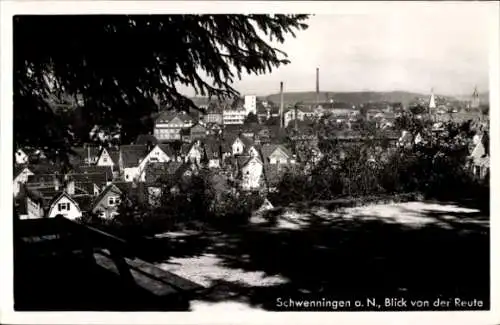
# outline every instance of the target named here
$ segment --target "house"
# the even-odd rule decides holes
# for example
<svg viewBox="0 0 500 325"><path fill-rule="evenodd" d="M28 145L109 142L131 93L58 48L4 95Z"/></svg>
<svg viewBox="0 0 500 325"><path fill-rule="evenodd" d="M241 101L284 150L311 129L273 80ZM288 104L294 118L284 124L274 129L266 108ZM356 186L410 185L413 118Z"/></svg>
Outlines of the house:
<svg viewBox="0 0 500 325"><path fill-rule="evenodd" d="M120 147L119 158L119 166L122 177L125 182L141 181L141 171L140 167L145 166L141 164L148 154L148 147L145 145L126 145Z"/></svg>
<svg viewBox="0 0 500 325"><path fill-rule="evenodd" d="M268 199L267 197L266 197L263 202L261 206L258 208L256 212L263 212L268 211L274 209L274 207Z"/></svg>
<svg viewBox="0 0 500 325"><path fill-rule="evenodd" d="M260 157L260 146L255 144L249 146L246 151L247 155L249 155L251 157Z"/></svg>
<svg viewBox="0 0 500 325"><path fill-rule="evenodd" d="M232 154L235 156L244 154L246 150L248 150L253 143L254 142L250 139L241 135L235 138L231 145Z"/></svg>
<svg viewBox="0 0 500 325"><path fill-rule="evenodd" d="M197 124L190 128L190 137L191 141L193 141L203 139L206 137L208 132L206 127L199 123L197 123Z"/></svg>
<svg viewBox="0 0 500 325"><path fill-rule="evenodd" d="M240 186L243 190L259 190L262 188L263 178L263 164L260 158L258 157L239 156L237 159L238 168L239 172Z"/></svg>
<svg viewBox="0 0 500 325"><path fill-rule="evenodd" d="M41 190L35 190L27 188L26 191L26 214L25 219L37 219L45 217L46 209L47 204L50 199L51 198L56 195L57 191L52 188L47 188L45 191Z"/></svg>
<svg viewBox="0 0 500 325"><path fill-rule="evenodd" d="M480 139L476 140L477 142L469 157L470 159L470 165L473 173L476 177L480 179L484 179L489 173L490 163L490 158L487 147L488 145L485 140L485 135L482 135Z"/></svg>
<svg viewBox="0 0 500 325"><path fill-rule="evenodd" d="M215 107L215 106L208 109L206 114L204 115L203 119L206 124L213 123L219 125L223 124L223 118L222 109Z"/></svg>
<svg viewBox="0 0 500 325"><path fill-rule="evenodd" d="M67 193L64 191L57 195L53 199L51 203L50 201L48 212L46 217L51 218L61 215L71 220L74 220L82 216L82 212L77 202Z"/></svg>
<svg viewBox="0 0 500 325"><path fill-rule="evenodd" d="M13 193L14 197L18 196L21 190L22 185L26 183L27 183L29 175L30 176L35 174L27 167L15 167L14 170L13 189Z"/></svg>
<svg viewBox="0 0 500 325"><path fill-rule="evenodd" d="M88 174L105 174L108 180L110 180L113 178L113 174L112 170L110 166L99 166L95 165L93 166L81 166L75 169L75 173Z"/></svg>
<svg viewBox="0 0 500 325"><path fill-rule="evenodd" d="M285 164L294 163L293 156L292 154L285 146L277 144L266 144L261 147L262 158L265 164Z"/></svg>
<svg viewBox="0 0 500 325"><path fill-rule="evenodd" d="M26 184L27 188L33 189L49 187L55 188L57 190L62 187L63 181L62 176L56 173L50 174L39 174L35 173L28 176Z"/></svg>
<svg viewBox="0 0 500 325"><path fill-rule="evenodd" d="M94 146L88 146L84 147L75 147L71 148L71 151L69 157L70 164L75 167L85 165L93 165L97 163L99 157L101 152L101 148Z"/></svg>
<svg viewBox="0 0 500 325"><path fill-rule="evenodd" d="M100 191L112 182L113 178L112 174L108 172L97 172L93 173L75 173L67 174L65 178L67 184L67 191L70 195L74 195L75 193L91 195L98 195ZM70 182L74 182L72 186Z"/></svg>
<svg viewBox="0 0 500 325"><path fill-rule="evenodd" d="M221 142L219 139L211 137L212 138L206 138L203 142L203 146L205 154L205 157L208 163L208 168L221 168L222 162L222 147Z"/></svg>
<svg viewBox="0 0 500 325"><path fill-rule="evenodd" d="M220 135L222 132L222 126L218 124L212 123L207 123L206 125L207 133L209 136L212 135Z"/></svg>
<svg viewBox="0 0 500 325"><path fill-rule="evenodd" d="M81 210L77 202L65 191L61 191L51 187L47 187L43 188L33 189L26 188L26 212L27 210L26 219L53 218L60 215L73 220L82 216Z"/></svg>
<svg viewBox="0 0 500 325"><path fill-rule="evenodd" d="M42 150L28 147L24 147L26 148L20 148L16 151L15 156L15 163L19 165L31 163L40 163L46 160L46 156ZM46 147L43 149L47 149Z"/></svg>
<svg viewBox="0 0 500 325"><path fill-rule="evenodd" d="M205 156L205 153L202 145L200 141L198 140L191 144L187 144L182 147L182 154L184 157L184 162L190 162L195 164L200 165L202 161Z"/></svg>
<svg viewBox="0 0 500 325"><path fill-rule="evenodd" d="M181 140L181 130L190 128L193 126L194 122L193 118L185 112L181 112L165 111L159 115L155 122L154 131L154 136L160 141L177 141Z"/></svg>
<svg viewBox="0 0 500 325"><path fill-rule="evenodd" d="M246 118L248 114L244 108L235 108L237 109L232 109L224 110L222 116L223 114L223 124L226 125L243 125Z"/></svg>
<svg viewBox="0 0 500 325"><path fill-rule="evenodd" d="M287 127L291 121L295 120L296 119L300 121L304 121L307 118L311 118L315 116L315 113L313 109L305 107L300 107L302 108L291 108L287 109L284 113L284 126Z"/></svg>
<svg viewBox="0 0 500 325"><path fill-rule="evenodd" d="M173 148L168 144L163 143L157 145L151 149L144 159L142 160L138 166L138 172L140 176L140 181L145 181L145 175L144 171L145 171L147 165L151 163L167 163L175 160L176 156Z"/></svg>
<svg viewBox="0 0 500 325"><path fill-rule="evenodd" d="M117 171L119 164L119 149L109 147L111 148L103 148L100 153L96 163L97 166L106 166L112 168L113 172Z"/></svg>
<svg viewBox="0 0 500 325"><path fill-rule="evenodd" d="M119 187L114 184L110 184L104 189L94 201L91 208L91 212L98 215L103 218L109 219L117 215L118 206L120 205L123 193L123 192Z"/></svg>
<svg viewBox="0 0 500 325"><path fill-rule="evenodd" d="M17 165L21 165L26 164L29 162L29 157L27 153L22 149L18 149L15 154L15 162Z"/></svg>

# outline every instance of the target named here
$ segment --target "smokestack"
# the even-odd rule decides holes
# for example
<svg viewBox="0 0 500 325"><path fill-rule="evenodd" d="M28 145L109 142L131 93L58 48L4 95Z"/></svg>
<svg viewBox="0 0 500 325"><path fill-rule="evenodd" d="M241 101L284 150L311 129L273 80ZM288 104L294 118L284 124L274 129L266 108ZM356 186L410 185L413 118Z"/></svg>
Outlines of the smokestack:
<svg viewBox="0 0 500 325"><path fill-rule="evenodd" d="M283 109L284 103L283 86L283 82L280 82L280 108L279 112L280 120L280 128L283 128Z"/></svg>
<svg viewBox="0 0 500 325"><path fill-rule="evenodd" d="M319 68L316 68L316 104L319 105Z"/></svg>

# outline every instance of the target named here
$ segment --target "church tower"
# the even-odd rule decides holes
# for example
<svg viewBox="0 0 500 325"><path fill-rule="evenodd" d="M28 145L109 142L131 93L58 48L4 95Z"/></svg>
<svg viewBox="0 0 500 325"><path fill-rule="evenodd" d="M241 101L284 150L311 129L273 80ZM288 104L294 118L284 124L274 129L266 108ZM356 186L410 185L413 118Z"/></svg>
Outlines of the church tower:
<svg viewBox="0 0 500 325"><path fill-rule="evenodd" d="M479 108L480 104L479 95L477 90L477 86L476 88L475 86L474 91L472 95L472 98L470 107L473 109L475 109Z"/></svg>
<svg viewBox="0 0 500 325"><path fill-rule="evenodd" d="M432 88L431 90L431 94L429 102L429 116L432 117L435 112L436 108L436 102L434 92Z"/></svg>

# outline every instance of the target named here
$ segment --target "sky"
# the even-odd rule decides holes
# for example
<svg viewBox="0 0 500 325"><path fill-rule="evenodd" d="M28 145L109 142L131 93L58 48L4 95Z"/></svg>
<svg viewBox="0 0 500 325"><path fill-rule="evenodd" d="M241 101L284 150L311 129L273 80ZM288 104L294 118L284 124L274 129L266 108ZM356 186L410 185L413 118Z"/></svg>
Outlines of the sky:
<svg viewBox="0 0 500 325"><path fill-rule="evenodd" d="M308 20L309 28L304 31L298 32L295 39L291 36L282 44L272 44L287 52L291 63L265 75L244 75L241 81L236 81L233 86L243 94L266 95L279 92L279 82L284 81L284 91L315 91L315 80L316 68L319 68L320 90L333 92L366 91L390 91L397 90L428 93L433 89L436 93L450 95L470 95L477 84L479 92L488 92L489 58L489 21L484 10L475 10L468 6L463 8L457 5L455 9L415 11L405 13L398 11L390 13L352 14L317 14ZM195 95L191 89L183 89L184 94Z"/></svg>

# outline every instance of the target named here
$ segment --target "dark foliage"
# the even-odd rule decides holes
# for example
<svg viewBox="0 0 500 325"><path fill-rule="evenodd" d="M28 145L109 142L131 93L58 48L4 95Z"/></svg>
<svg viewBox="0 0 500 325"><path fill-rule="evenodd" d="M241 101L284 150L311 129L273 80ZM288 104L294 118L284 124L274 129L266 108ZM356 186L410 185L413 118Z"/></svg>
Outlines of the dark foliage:
<svg viewBox="0 0 500 325"><path fill-rule="evenodd" d="M319 136L319 148L323 155L319 161L313 164L313 168L297 173L284 175L272 199L283 205L299 201L322 200L330 200L342 197L364 197L375 195L418 192L429 198L448 200L460 200L468 198L480 204L485 210L489 206L489 176L481 181L475 178L467 167L470 142L475 132L471 121L460 123L447 122L441 132L432 132L432 122L424 118L418 118L411 114L404 114L395 121L399 129L408 130L411 136L408 146L395 146L390 144L381 132L369 125L362 125L363 141L347 144L327 136L337 131L336 127L319 120L314 127ZM308 159L307 147L295 148L302 151L302 157ZM487 131L481 139L488 148L488 136ZM422 141L417 143L413 141L418 133Z"/></svg>
<svg viewBox="0 0 500 325"><path fill-rule="evenodd" d="M245 124L252 124L260 122L258 120L258 119L257 115L251 112L247 115L247 116L244 121Z"/></svg>
<svg viewBox="0 0 500 325"><path fill-rule="evenodd" d="M80 16L61 15L57 16L14 16L14 138L17 146L47 147L47 153L52 157L61 156L63 160L67 149L77 137L84 137L97 124L106 132L119 132L123 141L127 143L135 139L136 135L151 129L154 113L158 112L157 101L168 108L184 110L197 109L193 102L179 93L176 87L180 84L194 88L197 94L222 99L239 96L238 91L232 87L233 81L243 73L262 74L289 62L285 53L268 45L258 32L266 34L271 41L283 42L287 35L295 36L294 32L308 27L304 23L308 15L157 15L139 16L117 15ZM73 132L50 103L59 102L64 98L78 107L78 132Z"/></svg>

